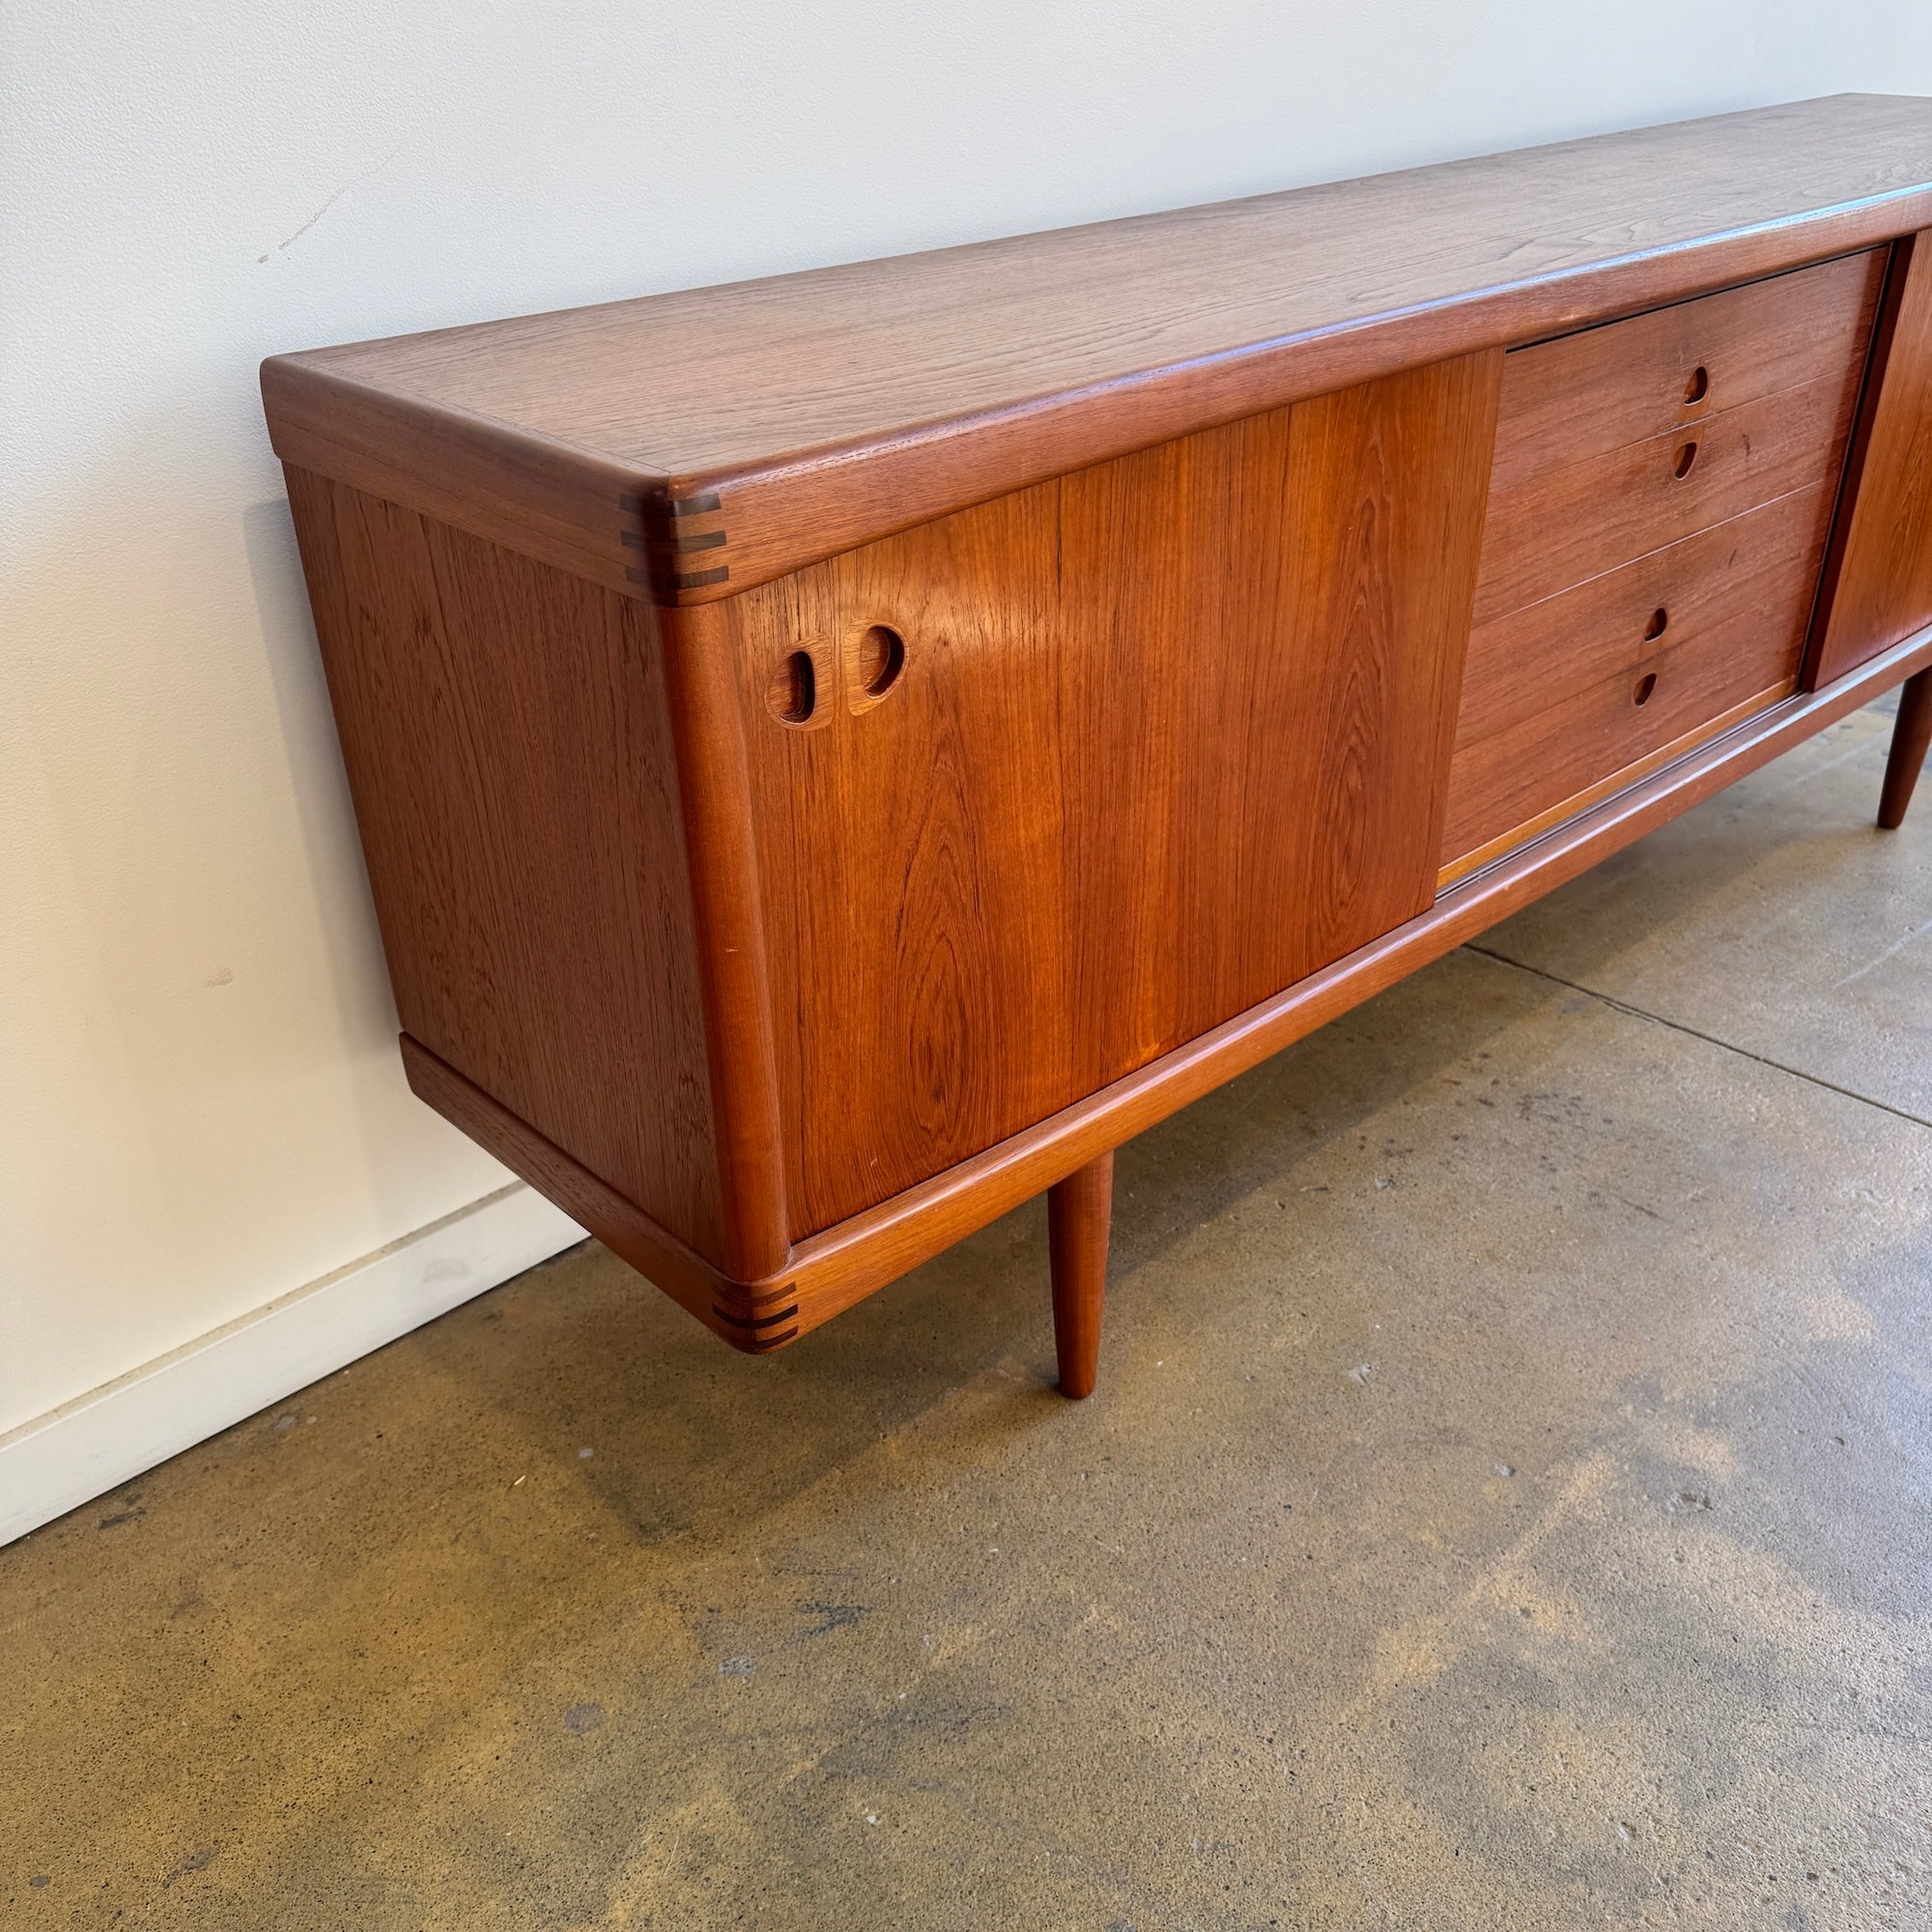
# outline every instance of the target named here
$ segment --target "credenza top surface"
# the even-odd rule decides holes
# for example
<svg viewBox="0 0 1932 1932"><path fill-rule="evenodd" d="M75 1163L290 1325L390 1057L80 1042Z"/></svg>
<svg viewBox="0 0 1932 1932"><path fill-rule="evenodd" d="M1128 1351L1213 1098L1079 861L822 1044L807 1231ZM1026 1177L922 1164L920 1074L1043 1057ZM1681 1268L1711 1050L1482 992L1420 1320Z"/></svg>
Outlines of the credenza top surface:
<svg viewBox="0 0 1932 1932"><path fill-rule="evenodd" d="M1341 328L1637 256L1683 248L1932 188L1932 99L1844 95L1044 233L318 351L291 359L668 474L728 469L866 442L1294 337Z"/></svg>
<svg viewBox="0 0 1932 1932"><path fill-rule="evenodd" d="M273 440L283 457L514 543L520 527L549 531L530 551L666 602L705 601L987 497L1194 430L1460 353L1540 337L1932 226L1932 99L1841 95L1057 231L272 357L262 377ZM728 531L678 523L724 503ZM640 536L608 506L642 514Z"/></svg>

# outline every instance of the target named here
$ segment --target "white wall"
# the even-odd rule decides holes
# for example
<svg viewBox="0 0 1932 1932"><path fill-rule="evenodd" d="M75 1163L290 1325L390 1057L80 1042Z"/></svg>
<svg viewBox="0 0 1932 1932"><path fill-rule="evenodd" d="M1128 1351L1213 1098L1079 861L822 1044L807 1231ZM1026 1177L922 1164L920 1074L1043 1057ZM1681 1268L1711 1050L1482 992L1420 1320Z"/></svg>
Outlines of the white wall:
<svg viewBox="0 0 1932 1932"><path fill-rule="evenodd" d="M265 353L1042 227L1846 88L1932 93L1932 12L1918 0L1407 0L898 1L344 0L156 6L128 0L9 0L0 97L0 1000L6 1004L0 1112L0 1432L18 1428L501 1187L503 1172L410 1097L280 492L258 414L253 369ZM217 1395L185 1398L180 1440L232 1419ZM541 1217L519 1223L511 1259L569 1236Z"/></svg>

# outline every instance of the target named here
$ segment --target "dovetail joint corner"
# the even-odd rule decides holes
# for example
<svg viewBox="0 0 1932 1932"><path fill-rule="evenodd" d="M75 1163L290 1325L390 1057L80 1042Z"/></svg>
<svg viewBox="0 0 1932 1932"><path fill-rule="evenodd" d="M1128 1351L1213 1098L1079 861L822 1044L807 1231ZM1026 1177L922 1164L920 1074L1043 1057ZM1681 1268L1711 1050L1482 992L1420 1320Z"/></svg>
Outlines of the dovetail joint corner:
<svg viewBox="0 0 1932 1932"><path fill-rule="evenodd" d="M714 1301L711 1313L724 1327L726 1339L744 1353L769 1353L796 1339L800 1332L798 1302L793 1300L786 1305L759 1315L741 1313Z"/></svg>
<svg viewBox="0 0 1932 1932"><path fill-rule="evenodd" d="M691 592L729 582L729 561L719 554L727 548L727 531L720 525L692 526L723 513L719 493L706 492L681 497L656 493L619 495L616 506L627 521L618 527L620 550L642 553L642 562L624 565L625 580L648 589L655 601L674 606ZM694 568L684 568L684 560L704 554L705 562Z"/></svg>

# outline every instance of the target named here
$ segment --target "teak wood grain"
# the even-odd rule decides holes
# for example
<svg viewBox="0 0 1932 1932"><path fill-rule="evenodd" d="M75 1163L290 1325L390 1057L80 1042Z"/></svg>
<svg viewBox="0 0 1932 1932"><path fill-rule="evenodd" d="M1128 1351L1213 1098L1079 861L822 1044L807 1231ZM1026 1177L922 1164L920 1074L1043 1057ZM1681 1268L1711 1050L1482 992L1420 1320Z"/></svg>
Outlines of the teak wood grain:
<svg viewBox="0 0 1932 1932"><path fill-rule="evenodd" d="M746 736L721 622L713 611L664 612L660 629L678 778L707 1066L712 1100L724 1266L739 1279L761 1275L781 1264L789 1245L774 1037Z"/></svg>
<svg viewBox="0 0 1932 1932"><path fill-rule="evenodd" d="M1881 242L1932 222L1932 102L1891 96L1840 96L1057 232L271 358L262 382L280 456L629 592L669 603L720 599L822 557L1093 462L1429 361L1539 337Z"/></svg>
<svg viewBox="0 0 1932 1932"><path fill-rule="evenodd" d="M698 957L671 720L654 611L598 585L294 469L287 480L317 629L402 1027L692 1247L724 1255Z"/></svg>
<svg viewBox="0 0 1932 1932"><path fill-rule="evenodd" d="M1804 387L1716 413L1701 422L1571 464L1499 492L1491 500L1474 617L1480 626L1798 490L1836 482L1858 400L1862 357Z"/></svg>
<svg viewBox="0 0 1932 1932"><path fill-rule="evenodd" d="M1701 726L1719 719L1731 720L1786 696L1797 686L1797 654L1784 666L1731 661L1695 643L1648 658L1638 674L1612 673L1567 694L1547 712L1497 733L1459 767L1452 817L1443 844L1444 864L1460 871L1458 861L1521 837L1604 782L1641 764L1660 750L1694 741ZM1641 685L1650 693L1639 705L1634 693Z"/></svg>
<svg viewBox="0 0 1932 1932"><path fill-rule="evenodd" d="M1888 250L1873 249L1512 351L1505 363L1492 488L1507 491L1573 462L1682 430L1733 408L1861 368L1886 270Z"/></svg>
<svg viewBox="0 0 1932 1932"><path fill-rule="evenodd" d="M1810 682L1826 684L1932 619L1932 237L1921 234L1904 239L1894 252L1893 289L1873 358L1874 369L1854 451L1842 542L1833 549L1820 599L1819 630Z"/></svg>
<svg viewBox="0 0 1932 1932"><path fill-rule="evenodd" d="M793 1237L809 1235L961 1160L1236 1013L1426 906L1435 885L1450 743L1478 549L1500 355L1492 352L1359 387L1091 469L838 558L726 604L749 743L778 1044ZM815 641L826 727L801 730L772 717L766 696L783 658ZM848 641L882 624L903 639L903 668L883 700L855 708Z"/></svg>
<svg viewBox="0 0 1932 1932"><path fill-rule="evenodd" d="M1467 651L1455 755L1499 730L1547 711L1572 691L1614 670L1635 676L1647 659L1694 639L1719 635L1724 653L1762 653L1765 662L1781 664L1792 649L1801 653L1835 500L1834 487L1821 484L1789 495L1594 577L1554 597L1522 607L1472 631Z"/></svg>
<svg viewBox="0 0 1932 1932"><path fill-rule="evenodd" d="M1469 642L1441 854L1448 867L1756 695L1782 696L1797 681L1835 497L1834 488L1820 483L1477 628ZM1656 681L1640 704L1637 691L1646 676Z"/></svg>
<svg viewBox="0 0 1932 1932"><path fill-rule="evenodd" d="M1797 679L1787 678L1719 712L1701 718L1690 728L1620 765L1602 759L1592 761L1608 767L1602 776L1573 791L1566 786L1563 797L1520 820L1515 817L1507 830L1447 863L1438 876L1438 894L1527 847L1568 823L1584 818L1599 806L1634 788L1665 767L1674 767L1711 742L1727 736L1734 728L1774 708L1797 688Z"/></svg>
<svg viewBox="0 0 1932 1932"><path fill-rule="evenodd" d="M1105 1268L1107 1174L1120 1142L1868 699L1907 679L1880 821L1901 816L1932 730L1932 268L1917 230L1932 217L1932 104L1850 98L900 262L273 361L264 373L415 1090L742 1350L777 1350L1023 1198L1050 1189L1057 1340L1068 1393L1092 1387Z"/></svg>

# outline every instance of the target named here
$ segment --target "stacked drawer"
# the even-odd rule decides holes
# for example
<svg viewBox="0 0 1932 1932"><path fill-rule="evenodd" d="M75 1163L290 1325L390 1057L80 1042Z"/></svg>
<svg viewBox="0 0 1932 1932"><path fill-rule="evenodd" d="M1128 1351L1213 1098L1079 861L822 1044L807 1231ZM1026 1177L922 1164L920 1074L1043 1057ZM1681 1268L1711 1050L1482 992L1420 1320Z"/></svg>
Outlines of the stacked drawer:
<svg viewBox="0 0 1932 1932"><path fill-rule="evenodd" d="M1445 883L1795 686L1883 276L1884 250L1832 262L1513 352L1506 359L1493 472L1448 804L1443 854Z"/></svg>

